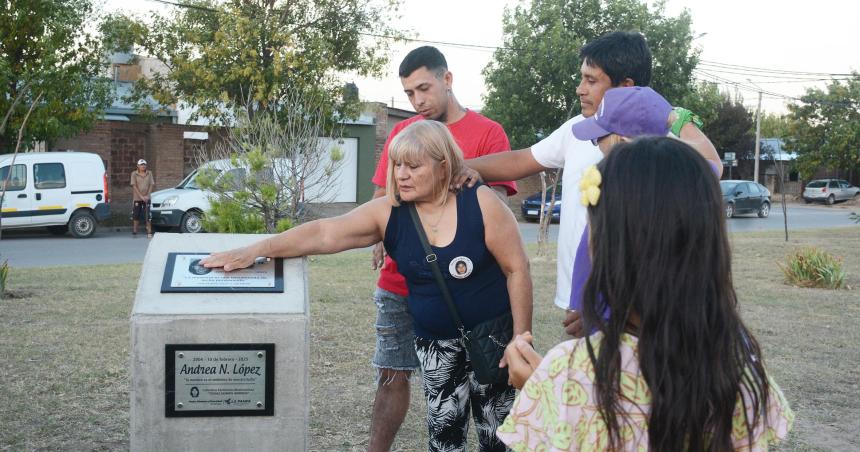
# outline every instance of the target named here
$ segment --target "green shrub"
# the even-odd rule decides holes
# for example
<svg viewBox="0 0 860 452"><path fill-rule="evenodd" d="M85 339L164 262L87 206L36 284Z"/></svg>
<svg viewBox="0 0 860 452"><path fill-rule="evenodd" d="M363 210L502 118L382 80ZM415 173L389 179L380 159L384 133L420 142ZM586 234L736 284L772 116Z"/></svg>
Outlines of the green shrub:
<svg viewBox="0 0 860 452"><path fill-rule="evenodd" d="M223 199L224 200L211 200L210 209L202 218L204 229L210 232L263 234L268 232L263 218L256 209L247 206L240 201ZM274 232L280 233L294 227L294 222L288 218L283 218L276 223Z"/></svg>
<svg viewBox="0 0 860 452"><path fill-rule="evenodd" d="M204 229L210 232L227 233L253 233L257 234L266 232L265 224L261 215L255 211L234 200L213 200L211 202L209 211L202 217Z"/></svg>
<svg viewBox="0 0 860 452"><path fill-rule="evenodd" d="M799 287L816 288L839 289L845 287L845 281L846 275L842 266L842 259L834 256L827 252L813 247L799 249L787 257L784 264L777 263L785 275L788 283Z"/></svg>
<svg viewBox="0 0 860 452"><path fill-rule="evenodd" d="M294 227L294 223L291 219L287 218L283 218L277 222L276 229L277 233L283 232Z"/></svg>

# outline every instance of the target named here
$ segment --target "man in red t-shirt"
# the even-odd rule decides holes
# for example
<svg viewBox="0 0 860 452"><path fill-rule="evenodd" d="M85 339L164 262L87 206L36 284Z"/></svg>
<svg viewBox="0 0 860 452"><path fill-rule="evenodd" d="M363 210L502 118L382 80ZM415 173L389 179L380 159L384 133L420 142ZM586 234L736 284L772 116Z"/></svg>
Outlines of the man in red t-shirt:
<svg viewBox="0 0 860 452"><path fill-rule="evenodd" d="M397 271L396 265L388 256L384 257L381 243L374 248L373 269L381 268L374 299L378 309L376 325L377 341L373 364L378 370L377 394L374 401L369 451L388 451L408 409L410 396L409 377L420 365L414 349L414 337L412 319L407 306L408 291L405 280ZM397 124L387 139L372 181L377 187L373 197L385 196L388 162L388 147L393 138L404 128L417 121L431 119L445 123L467 159L510 150L510 144L502 127L497 123L460 105L451 89L453 77L441 52L434 47L424 46L412 50L404 59L399 68L399 74L405 93L418 115ZM489 184L503 198L517 193L515 181Z"/></svg>

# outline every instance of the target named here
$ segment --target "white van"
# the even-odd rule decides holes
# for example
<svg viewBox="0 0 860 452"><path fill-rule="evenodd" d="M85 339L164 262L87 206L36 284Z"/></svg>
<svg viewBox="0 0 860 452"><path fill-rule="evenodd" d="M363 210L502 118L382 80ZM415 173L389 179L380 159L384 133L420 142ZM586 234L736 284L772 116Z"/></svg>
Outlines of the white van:
<svg viewBox="0 0 860 452"><path fill-rule="evenodd" d="M96 229L97 222L110 216L107 174L102 159L96 154L81 152L36 152L32 153L18 153L12 166L12 154L0 155L0 189L8 178L9 182L2 205L2 217L0 225L3 229L46 227L53 234L61 235L69 231L77 238L86 238L92 236Z"/></svg>

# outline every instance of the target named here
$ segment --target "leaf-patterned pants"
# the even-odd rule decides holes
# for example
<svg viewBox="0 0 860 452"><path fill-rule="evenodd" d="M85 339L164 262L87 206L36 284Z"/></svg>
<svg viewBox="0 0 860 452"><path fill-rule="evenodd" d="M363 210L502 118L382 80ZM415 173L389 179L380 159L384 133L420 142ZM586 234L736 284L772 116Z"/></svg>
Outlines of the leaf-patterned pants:
<svg viewBox="0 0 860 452"><path fill-rule="evenodd" d="M484 385L477 382L465 349L459 339L434 340L416 337L415 346L418 357L421 364L423 387L427 404L427 420L429 435L429 451L449 452L466 450L470 411L476 427L480 452L505 451L506 447L494 434L510 411L515 397L515 389L507 383Z"/></svg>

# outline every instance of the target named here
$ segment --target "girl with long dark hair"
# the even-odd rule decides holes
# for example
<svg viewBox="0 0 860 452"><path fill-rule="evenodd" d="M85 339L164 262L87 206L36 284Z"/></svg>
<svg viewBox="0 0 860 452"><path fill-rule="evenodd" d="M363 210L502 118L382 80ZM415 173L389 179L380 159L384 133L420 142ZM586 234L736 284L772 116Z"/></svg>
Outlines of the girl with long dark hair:
<svg viewBox="0 0 860 452"><path fill-rule="evenodd" d="M731 272L731 260L719 186L705 160L685 143L669 138L643 138L616 145L611 154L586 176L586 190L593 194L589 208L590 240L593 268L584 288L583 315L586 329L598 331L586 338L564 342L549 351L525 383L508 418L496 434L513 450L608 450L701 451L766 450L769 443L788 435L794 416L778 387L766 374L760 347L739 316ZM510 349L520 351L506 355L514 379L523 360L534 362L536 354L520 337Z"/></svg>

